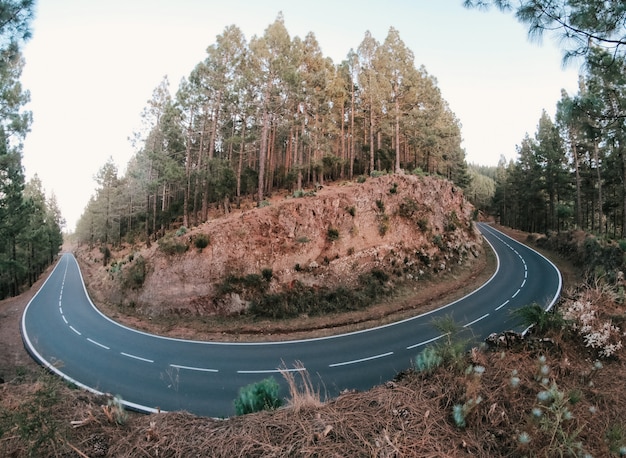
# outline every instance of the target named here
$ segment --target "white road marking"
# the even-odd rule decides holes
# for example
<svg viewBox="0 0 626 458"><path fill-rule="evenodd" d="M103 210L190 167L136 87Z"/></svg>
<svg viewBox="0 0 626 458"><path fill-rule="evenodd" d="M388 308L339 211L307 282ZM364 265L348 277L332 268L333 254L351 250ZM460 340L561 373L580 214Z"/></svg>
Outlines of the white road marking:
<svg viewBox="0 0 626 458"><path fill-rule="evenodd" d="M238 370L237 373L244 374L255 374L274 373L291 372L306 371L306 368L294 368L292 369L283 369L261 370Z"/></svg>
<svg viewBox="0 0 626 458"><path fill-rule="evenodd" d="M70 325L71 326L69 326L71 330L75 332L76 334L81 335L82 335L81 332L80 332L74 328L74 327Z"/></svg>
<svg viewBox="0 0 626 458"><path fill-rule="evenodd" d="M121 354L130 358L131 358L143 361L145 362L154 363L154 361L150 359L145 358L130 354L124 352L120 352Z"/></svg>
<svg viewBox="0 0 626 458"><path fill-rule="evenodd" d="M513 294L512 298L514 298L520 293L521 289L519 289Z"/></svg>
<svg viewBox="0 0 626 458"><path fill-rule="evenodd" d="M65 324L68 324L68 321L64 315L62 315L62 319L64 320Z"/></svg>
<svg viewBox="0 0 626 458"><path fill-rule="evenodd" d="M111 350L110 349L109 347L98 342L90 338L87 338L88 341L98 346L107 350Z"/></svg>
<svg viewBox="0 0 626 458"><path fill-rule="evenodd" d="M525 278L520 287L520 289L523 288L526 282L526 280Z"/></svg>
<svg viewBox="0 0 626 458"><path fill-rule="evenodd" d="M471 322L464 325L463 327L468 327L485 318L489 316L489 313L488 313L484 315Z"/></svg>
<svg viewBox="0 0 626 458"><path fill-rule="evenodd" d="M170 364L170 366L174 368L181 369L196 371L209 372L220 372L216 369L203 368L188 366L174 364Z"/></svg>
<svg viewBox="0 0 626 458"><path fill-rule="evenodd" d="M433 338L432 338L422 342L406 347L407 350L413 349L420 346L428 344L437 340L443 337L448 334L443 334L437 337Z"/></svg>
<svg viewBox="0 0 626 458"><path fill-rule="evenodd" d="M496 311L501 309L502 308L507 304L509 303L509 300L506 301L495 309Z"/></svg>
<svg viewBox="0 0 626 458"><path fill-rule="evenodd" d="M377 355L360 359L356 360L348 361L337 363L329 364L329 367L336 367L346 365L354 364L358 363L372 360L389 356L393 354L393 352L388 352L386 353Z"/></svg>

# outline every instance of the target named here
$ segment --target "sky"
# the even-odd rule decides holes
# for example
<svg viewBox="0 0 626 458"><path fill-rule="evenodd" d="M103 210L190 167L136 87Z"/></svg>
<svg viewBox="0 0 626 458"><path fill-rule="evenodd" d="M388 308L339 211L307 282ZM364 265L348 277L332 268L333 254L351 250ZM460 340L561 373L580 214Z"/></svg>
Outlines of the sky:
<svg viewBox="0 0 626 458"><path fill-rule="evenodd" d="M382 44L391 26L397 29L406 46L414 52L416 68L422 66L436 79L443 96L462 125L463 145L468 163L495 166L502 155L507 161L516 159L516 147L527 133L533 136L543 109L552 117L563 88L571 94L576 93L579 67L563 67L558 43L546 36L541 44L528 39L526 28L511 15L492 10L486 12L462 8L463 0L65 0L38 0L32 25L32 39L23 47L25 66L21 81L32 97L26 108L33 113L34 122L24 144L23 161L27 179L38 176L48 197L54 195L67 224L65 230L72 231L97 187L94 176L111 157L122 175L135 150L128 138L141 129L141 113L156 88L166 75L174 93L179 84L206 55L206 49L227 26L238 25L248 41L254 36L261 36L281 11L291 38L313 32L325 55L338 65L352 49L357 49L368 30Z"/></svg>

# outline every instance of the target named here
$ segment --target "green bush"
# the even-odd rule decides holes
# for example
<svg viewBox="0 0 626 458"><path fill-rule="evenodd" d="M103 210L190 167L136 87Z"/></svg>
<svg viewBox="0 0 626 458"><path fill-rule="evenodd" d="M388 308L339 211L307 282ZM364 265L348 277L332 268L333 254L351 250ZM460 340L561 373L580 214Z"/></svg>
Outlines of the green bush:
<svg viewBox="0 0 626 458"><path fill-rule="evenodd" d="M200 250L204 249L205 248L209 245L210 241L210 239L208 235L202 234L198 234L194 239L194 243L196 248Z"/></svg>
<svg viewBox="0 0 626 458"><path fill-rule="evenodd" d="M333 227L329 227L327 231L327 239L330 241L335 241L339 239L339 230Z"/></svg>
<svg viewBox="0 0 626 458"><path fill-rule="evenodd" d="M264 280L268 282L269 282L272 280L273 276L273 270L270 268L264 268L263 270L262 268L261 274Z"/></svg>
<svg viewBox="0 0 626 458"><path fill-rule="evenodd" d="M242 415L259 411L276 409L282 405L282 401L279 395L280 386L272 376L258 382L242 387L239 391L238 396L234 401L235 411L237 415Z"/></svg>
<svg viewBox="0 0 626 458"><path fill-rule="evenodd" d="M519 319L524 327L528 327L533 326L537 332L544 333L549 330L559 330L564 326L565 322L561 314L553 310L552 311L548 311L536 303L531 303L533 304L526 305L512 311L513 316Z"/></svg>
<svg viewBox="0 0 626 458"><path fill-rule="evenodd" d="M284 319L296 317L304 314L312 316L338 312L360 310L374 303L381 298L390 294L391 288L385 284L389 277L385 272L375 270L368 274L364 274L359 277L359 283L357 287L352 289L342 286L333 289L308 287L299 282L295 283L291 289L278 293L264 294L252 300L249 310L250 314L258 318Z"/></svg>
<svg viewBox="0 0 626 458"><path fill-rule="evenodd" d="M182 226L178 228L175 234L177 236L181 236L187 233L187 228L184 226Z"/></svg>
<svg viewBox="0 0 626 458"><path fill-rule="evenodd" d="M128 267L123 270L122 279L122 286L125 288L136 289L140 288L143 284L145 280L146 274L146 264L145 260L142 256L138 256Z"/></svg>
<svg viewBox="0 0 626 458"><path fill-rule="evenodd" d="M185 243L170 235L167 235L159 240L158 243L159 248L166 254L170 255L181 254L187 251L188 245Z"/></svg>

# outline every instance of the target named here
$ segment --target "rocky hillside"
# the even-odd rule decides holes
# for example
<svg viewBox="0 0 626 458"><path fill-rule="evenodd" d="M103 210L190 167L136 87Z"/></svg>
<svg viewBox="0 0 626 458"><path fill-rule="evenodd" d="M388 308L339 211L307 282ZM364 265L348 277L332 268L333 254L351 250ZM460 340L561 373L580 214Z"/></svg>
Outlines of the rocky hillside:
<svg viewBox="0 0 626 458"><path fill-rule="evenodd" d="M167 314L188 315L229 315L243 313L261 295L274 297L294 291L324 291L339 288L357 290L372 273L387 286L419 282L479 257L482 252L482 241L472 222L473 207L465 200L461 191L450 182L438 178L407 175L386 175L361 182L334 184L298 197L290 196L275 197L265 206L234 211L191 230L180 229L167 235L149 248L133 247L114 253L110 265L86 276L96 300L131 307L148 316ZM101 255L91 253L92 266L100 262Z"/></svg>

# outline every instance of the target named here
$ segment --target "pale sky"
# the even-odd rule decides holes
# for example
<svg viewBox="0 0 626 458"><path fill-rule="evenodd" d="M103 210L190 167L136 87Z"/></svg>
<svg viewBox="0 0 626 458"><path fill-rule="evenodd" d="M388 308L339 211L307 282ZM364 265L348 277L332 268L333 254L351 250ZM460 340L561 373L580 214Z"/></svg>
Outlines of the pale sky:
<svg viewBox="0 0 626 458"><path fill-rule="evenodd" d="M414 52L416 68L422 65L437 80L443 96L462 124L463 145L468 162L495 166L502 154L509 160L516 157L516 148L526 133L534 135L543 108L552 116L562 88L573 94L577 91L578 67L562 68L560 50L548 36L541 44L529 42L525 28L512 17L494 10L487 12L463 9L461 0L66 0L38 0L32 38L24 47L25 67L22 77L23 86L31 92L31 102L27 108L33 112L34 122L25 143L23 162L28 180L37 173L47 194L54 193L67 224L66 230L72 230L96 188L94 176L111 156L122 175L134 151L128 138L141 127L140 114L158 84L167 75L174 93L180 81L205 57L206 49L227 26L234 24L242 30L248 42L253 35L261 36L281 11L291 37L314 33L325 55L338 64L360 44L368 29L379 42L383 42L391 26L397 29L406 46Z"/></svg>

